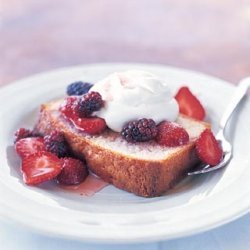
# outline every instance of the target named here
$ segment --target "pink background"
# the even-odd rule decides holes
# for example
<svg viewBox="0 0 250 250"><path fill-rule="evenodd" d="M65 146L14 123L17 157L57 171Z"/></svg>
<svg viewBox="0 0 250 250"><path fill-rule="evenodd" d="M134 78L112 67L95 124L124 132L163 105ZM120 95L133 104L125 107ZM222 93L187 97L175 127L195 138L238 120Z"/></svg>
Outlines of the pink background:
<svg viewBox="0 0 250 250"><path fill-rule="evenodd" d="M45 0L41 1L27 0L1 0L1 10L2 18L1 22L0 49L0 84L5 84L32 74L70 65L100 62L130 62L159 63L188 68L221 77L232 82L236 82L241 78L250 74L250 2L241 0L136 0Z"/></svg>

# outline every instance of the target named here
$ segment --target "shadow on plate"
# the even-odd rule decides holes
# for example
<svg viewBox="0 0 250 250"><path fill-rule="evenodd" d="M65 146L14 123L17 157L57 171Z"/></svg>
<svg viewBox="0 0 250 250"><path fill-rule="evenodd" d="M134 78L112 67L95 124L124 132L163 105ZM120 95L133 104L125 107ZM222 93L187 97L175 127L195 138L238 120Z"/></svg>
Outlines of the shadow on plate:
<svg viewBox="0 0 250 250"><path fill-rule="evenodd" d="M15 147L12 145L6 148L7 161L9 166L10 174L12 176L18 179L19 182L22 183L22 174L20 169L21 161L15 150Z"/></svg>

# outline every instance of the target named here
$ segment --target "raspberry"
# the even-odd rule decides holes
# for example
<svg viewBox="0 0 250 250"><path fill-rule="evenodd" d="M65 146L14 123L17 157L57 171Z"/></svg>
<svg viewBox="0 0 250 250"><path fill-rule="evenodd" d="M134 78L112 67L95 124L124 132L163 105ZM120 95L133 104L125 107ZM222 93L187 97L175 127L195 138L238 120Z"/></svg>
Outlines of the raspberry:
<svg viewBox="0 0 250 250"><path fill-rule="evenodd" d="M178 124L173 122L163 121L157 126L158 128L158 134L156 138L156 141L161 145L172 147L179 146L187 144L189 140L189 136L187 132L183 127Z"/></svg>
<svg viewBox="0 0 250 250"><path fill-rule="evenodd" d="M69 96L74 95L82 95L88 93L89 89L94 85L91 84L86 82L78 81L79 82L70 83L72 84L68 85L67 89L67 93Z"/></svg>
<svg viewBox="0 0 250 250"><path fill-rule="evenodd" d="M44 139L45 146L46 150L54 154L55 154L59 157L65 157L65 156L69 155L69 147L67 141L66 141L64 136L63 133L62 133L58 131L54 131L50 134L45 136Z"/></svg>
<svg viewBox="0 0 250 250"><path fill-rule="evenodd" d="M85 180L88 175L88 171L86 166L82 161L72 158L63 158L62 161L62 166L63 168L61 172L57 177L57 181L61 184L66 185L73 185L81 183L84 179Z"/></svg>
<svg viewBox="0 0 250 250"><path fill-rule="evenodd" d="M76 107L76 111L79 117L81 118L90 116L94 111L98 111L104 104L104 103L101 96L98 92L90 92L86 94L81 98L79 100Z"/></svg>
<svg viewBox="0 0 250 250"><path fill-rule="evenodd" d="M71 116L75 115L75 109L78 98L76 97L67 97L69 98L65 98L64 102L59 109L61 112L62 113L67 117L73 117Z"/></svg>
<svg viewBox="0 0 250 250"><path fill-rule="evenodd" d="M158 130L157 129L155 122L151 119L148 119L144 118L142 119L128 122L123 128L121 134L123 138L129 142L143 142L148 141L155 138L157 135Z"/></svg>
<svg viewBox="0 0 250 250"><path fill-rule="evenodd" d="M21 139L29 137L30 137L34 136L32 135L32 131L24 128L22 128L18 129L15 133L15 141L14 141L15 143Z"/></svg>

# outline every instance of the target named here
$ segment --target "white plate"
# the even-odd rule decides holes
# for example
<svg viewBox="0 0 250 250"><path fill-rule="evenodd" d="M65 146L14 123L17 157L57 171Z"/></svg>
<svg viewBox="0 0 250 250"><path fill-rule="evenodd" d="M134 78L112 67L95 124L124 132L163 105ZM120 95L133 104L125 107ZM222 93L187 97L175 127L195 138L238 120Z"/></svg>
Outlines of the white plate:
<svg viewBox="0 0 250 250"><path fill-rule="evenodd" d="M250 205L250 160L249 156L250 142L249 121L250 103L247 99L242 104L240 109L233 118L229 128L228 137L234 142L234 157L226 169L202 176L198 176L186 179L166 195L156 198L142 198L109 186L94 196L88 198L73 194L65 193L54 185L44 185L43 188L26 186L22 181L19 168L20 162L12 147L14 130L22 126L30 127L34 124L41 103L64 96L66 86L70 83L79 79L94 82L115 71L121 71L129 69L142 69L154 73L167 81L174 93L182 85L187 84L204 104L208 114L207 120L211 121L215 132L217 123L235 89L233 85L219 79L198 73L180 69L155 65L131 64L98 64L63 69L31 77L9 85L0 90L0 183L0 213L3 218L15 221L45 234L94 242L107 242L111 243L124 242L143 242L164 239L176 238L193 234L219 226L247 213Z"/></svg>

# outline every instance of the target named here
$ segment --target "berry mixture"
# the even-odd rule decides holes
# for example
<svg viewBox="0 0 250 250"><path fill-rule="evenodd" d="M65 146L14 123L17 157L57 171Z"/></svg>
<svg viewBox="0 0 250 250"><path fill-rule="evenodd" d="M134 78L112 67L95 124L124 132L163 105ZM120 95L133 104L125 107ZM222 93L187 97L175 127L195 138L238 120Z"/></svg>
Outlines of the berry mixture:
<svg viewBox="0 0 250 250"><path fill-rule="evenodd" d="M69 85L68 84L67 91L66 90L67 94L67 95L72 96L72 95L76 95L78 96L83 95L87 93L88 93L88 92L93 85L93 84L85 82L79 81L72 83Z"/></svg>
<svg viewBox="0 0 250 250"><path fill-rule="evenodd" d="M148 141L154 139L157 135L157 130L155 122L151 119L147 119L145 118L137 121L133 121L129 122L124 126L122 131L121 134L123 138L129 142L143 142Z"/></svg>
<svg viewBox="0 0 250 250"><path fill-rule="evenodd" d="M15 132L15 150L22 160L21 168L23 175L24 182L29 185L34 185L51 180L56 180L59 184L68 185L76 185L84 181L88 175L88 169L85 162L71 156L71 151L69 145L63 132L55 130L43 137L28 129L21 128ZM93 84L81 82L74 82L67 87L67 94L70 96L66 98L59 109L61 116L71 123L76 129L90 135L96 135L101 133L107 129L107 125L104 119L95 116L95 112L103 108L105 104L99 92L89 91ZM120 134L127 142L132 143L152 141L166 147L176 147L185 145L190 142L189 135L183 127L174 122L166 121L156 124L154 120L143 118L137 120L133 120L124 125ZM221 161L223 154L221 147L210 129L205 129L195 143L196 154L202 162L209 164L212 166L216 165ZM201 103L188 87L185 86L180 88L175 97L179 105L180 113L199 120L203 120L205 116L205 111Z"/></svg>
<svg viewBox="0 0 250 250"><path fill-rule="evenodd" d="M82 114L88 112L92 109L92 114L93 110L100 109L101 106L103 106L103 102L99 93L95 92L91 92L81 98L74 97L70 97L66 98L59 110L65 118L71 122L77 129L85 133L92 135L99 134L103 132L106 128L106 123L104 119L97 117L91 116L82 118L78 115L81 109ZM87 108L86 109L85 112L83 107ZM82 103L86 103L85 104L81 106Z"/></svg>
<svg viewBox="0 0 250 250"><path fill-rule="evenodd" d="M55 130L51 133L43 138L44 137L26 137L18 140L15 144L15 148L17 153L22 160L21 166L21 170L23 174L23 179L26 184L31 185L36 185L56 178L59 183L66 185L71 185L78 184L85 180L88 174L87 168L85 163L81 160L70 157L64 158L70 155L70 150L67 142L65 138L63 133ZM17 131L14 135L20 135L20 130L21 131L31 131L23 128ZM25 134L25 136L34 136L31 132ZM22 135L25 133L21 133Z"/></svg>

